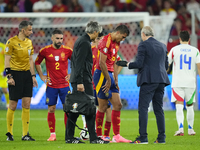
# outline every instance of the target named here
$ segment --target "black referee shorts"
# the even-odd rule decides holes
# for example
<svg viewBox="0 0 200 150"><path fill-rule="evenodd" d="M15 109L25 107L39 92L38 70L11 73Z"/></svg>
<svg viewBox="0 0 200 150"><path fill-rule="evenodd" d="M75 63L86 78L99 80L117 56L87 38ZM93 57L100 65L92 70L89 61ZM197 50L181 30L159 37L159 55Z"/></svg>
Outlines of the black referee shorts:
<svg viewBox="0 0 200 150"><path fill-rule="evenodd" d="M33 83L31 74L30 70L26 71L17 71L11 70L11 73L15 82L15 86L11 85L8 85L9 91L9 99L12 100L18 101L18 99L20 99L24 97L32 97Z"/></svg>

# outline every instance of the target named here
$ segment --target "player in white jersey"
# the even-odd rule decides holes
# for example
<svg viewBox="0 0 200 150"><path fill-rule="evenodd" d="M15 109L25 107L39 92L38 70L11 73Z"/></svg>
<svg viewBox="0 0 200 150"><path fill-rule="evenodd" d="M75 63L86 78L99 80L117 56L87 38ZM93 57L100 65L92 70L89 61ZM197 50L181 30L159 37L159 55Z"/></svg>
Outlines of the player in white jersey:
<svg viewBox="0 0 200 150"><path fill-rule="evenodd" d="M189 31L181 31L179 35L180 45L173 47L170 51L168 57L169 64L173 63L172 80L172 93L171 102L175 102L176 106L176 117L178 125L179 130L177 131L176 132L174 136L183 136L184 134L183 126L184 118L183 108L184 106L184 98L186 102L187 115L188 129L188 135L194 135L196 134L193 129L194 119L194 115L193 102L195 102L196 84L196 64L198 70L199 76L200 74L200 57L199 50L196 48L188 44L190 40L190 36L188 32Z"/></svg>

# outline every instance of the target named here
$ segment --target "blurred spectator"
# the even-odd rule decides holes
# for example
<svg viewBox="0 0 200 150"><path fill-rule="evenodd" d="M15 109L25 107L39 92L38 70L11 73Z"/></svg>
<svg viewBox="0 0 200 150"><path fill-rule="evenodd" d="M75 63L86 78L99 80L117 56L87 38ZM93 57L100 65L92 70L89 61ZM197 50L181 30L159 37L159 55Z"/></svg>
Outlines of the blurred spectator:
<svg viewBox="0 0 200 150"><path fill-rule="evenodd" d="M28 6L29 7L29 5L32 5L31 1L30 0L18 0L17 5L19 7L19 12L26 12L26 7ZM28 8L29 10L30 8ZM32 8L31 9L32 9ZM27 10L28 11L28 10ZM29 12L30 12L30 11Z"/></svg>
<svg viewBox="0 0 200 150"><path fill-rule="evenodd" d="M181 20L182 28L182 30L185 30L190 31L191 29L191 16L186 9L184 5L181 5L177 10L177 15L178 13L177 18L179 18Z"/></svg>
<svg viewBox="0 0 200 150"><path fill-rule="evenodd" d="M7 4L3 1L5 0L0 0L0 12L5 12L5 8Z"/></svg>
<svg viewBox="0 0 200 150"><path fill-rule="evenodd" d="M151 16L152 15L160 15L160 13L162 9L162 0L149 0L147 4L147 8Z"/></svg>
<svg viewBox="0 0 200 150"><path fill-rule="evenodd" d="M39 1L34 3L33 6L33 11L36 12L50 12L52 8L52 6L51 2L45 0L41 0Z"/></svg>
<svg viewBox="0 0 200 150"><path fill-rule="evenodd" d="M5 8L5 12L13 12L14 6L16 6L17 2L17 0L10 0L7 2L7 6Z"/></svg>
<svg viewBox="0 0 200 150"><path fill-rule="evenodd" d="M83 12L83 8L82 7L79 3L78 0L70 0L69 3L69 12Z"/></svg>
<svg viewBox="0 0 200 150"><path fill-rule="evenodd" d="M162 20L166 23L164 25L165 30L168 29L170 29L173 23L173 20L176 18L177 14L175 10L171 7L171 4L169 0L165 0L164 3L164 9L161 10L160 14L164 20Z"/></svg>
<svg viewBox="0 0 200 150"><path fill-rule="evenodd" d="M184 6L185 5L185 1L188 1L186 0L169 0L171 4L171 8L174 8L172 9L177 10L180 6Z"/></svg>
<svg viewBox="0 0 200 150"><path fill-rule="evenodd" d="M171 4L169 0L165 0L164 3L164 9L161 10L160 15L164 17L168 17L174 19L176 18L177 14L175 10L171 7Z"/></svg>
<svg viewBox="0 0 200 150"><path fill-rule="evenodd" d="M133 1L131 0L115 0L115 11L118 12L124 12L128 11L127 6L129 4Z"/></svg>
<svg viewBox="0 0 200 150"><path fill-rule="evenodd" d="M146 5L148 1L149 0L132 0L132 3L135 7L134 12L143 12L147 11L147 9Z"/></svg>
<svg viewBox="0 0 200 150"><path fill-rule="evenodd" d="M30 0L32 3L33 4L36 2L40 1L38 0Z"/></svg>
<svg viewBox="0 0 200 150"><path fill-rule="evenodd" d="M56 0L56 3L53 7L51 11L54 12L68 12L68 7L62 3L62 0Z"/></svg>
<svg viewBox="0 0 200 150"><path fill-rule="evenodd" d="M126 5L125 9L129 12L130 12L134 11L136 7L135 6L132 2L132 0L125 0L126 4Z"/></svg>
<svg viewBox="0 0 200 150"><path fill-rule="evenodd" d="M31 0L25 0L24 7L25 7L25 11L28 12L32 12L32 10L33 4Z"/></svg>
<svg viewBox="0 0 200 150"><path fill-rule="evenodd" d="M200 31L199 24L196 20L195 25L195 32L197 36L200 36ZM200 41L200 39L197 40Z"/></svg>
<svg viewBox="0 0 200 150"><path fill-rule="evenodd" d="M186 8L189 13L191 10L197 11L200 10L200 6L198 2L195 0L189 0L186 4Z"/></svg>
<svg viewBox="0 0 200 150"><path fill-rule="evenodd" d="M19 12L25 12L25 0L18 0L17 5L18 9L19 7Z"/></svg>
<svg viewBox="0 0 200 150"><path fill-rule="evenodd" d="M95 0L78 0L78 1L83 8L83 11L86 12L97 12L97 8L95 4Z"/></svg>
<svg viewBox="0 0 200 150"><path fill-rule="evenodd" d="M46 0L48 1L53 5L57 4L56 3L56 0Z"/></svg>
<svg viewBox="0 0 200 150"><path fill-rule="evenodd" d="M95 0L96 4L95 2L97 9L98 13L99 12L103 11L102 10L101 0Z"/></svg>
<svg viewBox="0 0 200 150"><path fill-rule="evenodd" d="M114 0L100 0L99 2L101 6L102 10L102 12L114 12L115 10L115 5Z"/></svg>
<svg viewBox="0 0 200 150"><path fill-rule="evenodd" d="M174 21L173 25L171 29L170 35L173 36L178 36L181 30L182 31L183 30L182 26L182 22L181 21L179 18L176 18Z"/></svg>
<svg viewBox="0 0 200 150"><path fill-rule="evenodd" d="M13 12L19 12L20 9L19 9L18 5L14 5L13 8Z"/></svg>

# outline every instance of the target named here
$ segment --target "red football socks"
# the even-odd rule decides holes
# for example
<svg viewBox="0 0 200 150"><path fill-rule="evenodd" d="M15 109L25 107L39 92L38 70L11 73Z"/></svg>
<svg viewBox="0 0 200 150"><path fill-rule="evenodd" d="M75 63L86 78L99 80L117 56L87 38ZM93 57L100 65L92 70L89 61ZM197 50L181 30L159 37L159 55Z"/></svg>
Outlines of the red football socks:
<svg viewBox="0 0 200 150"><path fill-rule="evenodd" d="M111 126L111 122L108 122L106 121L104 129L104 136L109 136Z"/></svg>
<svg viewBox="0 0 200 150"><path fill-rule="evenodd" d="M102 130L104 115L106 113L104 113L97 111L96 116L96 130L97 136L102 136Z"/></svg>
<svg viewBox="0 0 200 150"><path fill-rule="evenodd" d="M113 131L114 135L115 135L119 134L120 128L120 111L118 111L112 110L112 114L111 119L112 119Z"/></svg>
<svg viewBox="0 0 200 150"><path fill-rule="evenodd" d="M54 113L50 113L48 112L47 120L48 122L49 128L51 133L55 132L55 123L56 119L55 118L55 114Z"/></svg>
<svg viewBox="0 0 200 150"><path fill-rule="evenodd" d="M68 118L65 112L64 115L64 119L65 127L66 129L67 122L67 118Z"/></svg>

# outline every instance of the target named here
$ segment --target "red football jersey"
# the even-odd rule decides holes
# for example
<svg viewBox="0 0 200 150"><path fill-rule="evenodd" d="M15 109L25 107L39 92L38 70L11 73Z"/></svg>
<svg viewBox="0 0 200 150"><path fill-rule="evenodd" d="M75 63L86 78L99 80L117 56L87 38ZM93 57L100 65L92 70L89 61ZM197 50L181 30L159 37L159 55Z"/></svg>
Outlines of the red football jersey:
<svg viewBox="0 0 200 150"><path fill-rule="evenodd" d="M48 84L49 87L56 88L63 88L69 86L69 81L65 81L67 80L65 79L68 74L68 59L71 59L72 51L72 49L63 45L58 49L55 49L52 44L47 46L41 49L36 59L35 64L35 65L39 65L42 61L44 58L46 62L47 76L50 77L51 82L49 83Z"/></svg>
<svg viewBox="0 0 200 150"><path fill-rule="evenodd" d="M121 59L119 55L117 55L117 61L120 61Z"/></svg>
<svg viewBox="0 0 200 150"><path fill-rule="evenodd" d="M119 49L119 43L113 42L111 38L111 34L109 34L105 36L104 35L103 39L100 40L98 46L98 50L102 53L108 56L107 57L106 63L108 71L113 72L114 70L114 63L117 57L117 53ZM100 66L99 65L99 60L98 58L96 68L100 70L101 70Z"/></svg>
<svg viewBox="0 0 200 150"><path fill-rule="evenodd" d="M92 73L92 77L94 73L94 72L96 69L97 61L99 56L99 52L97 47L96 46L92 46L93 60ZM92 80L93 88L94 90L95 88L95 86L93 81Z"/></svg>

